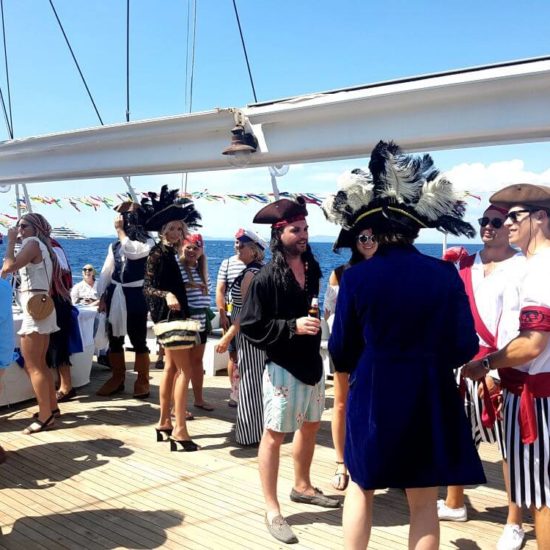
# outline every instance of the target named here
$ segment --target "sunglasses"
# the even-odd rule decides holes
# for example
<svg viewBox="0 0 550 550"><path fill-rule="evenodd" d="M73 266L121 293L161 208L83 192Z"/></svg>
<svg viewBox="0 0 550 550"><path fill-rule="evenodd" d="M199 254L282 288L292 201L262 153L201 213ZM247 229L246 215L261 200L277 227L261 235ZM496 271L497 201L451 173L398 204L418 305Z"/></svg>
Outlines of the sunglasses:
<svg viewBox="0 0 550 550"><path fill-rule="evenodd" d="M31 226L30 224L20 223L18 227L21 229L25 229Z"/></svg>
<svg viewBox="0 0 550 550"><path fill-rule="evenodd" d="M500 218L490 218L485 216L478 219L478 222L481 227L485 227L489 225L490 224L494 229L498 229L502 227L504 223L504 220Z"/></svg>
<svg viewBox="0 0 550 550"><path fill-rule="evenodd" d="M91 268L83 268L82 271L85 272L91 272L94 270Z"/></svg>
<svg viewBox="0 0 550 550"><path fill-rule="evenodd" d="M376 242L376 238L372 235L368 235L362 234L357 237L357 241L362 244L364 245L369 244L373 244Z"/></svg>
<svg viewBox="0 0 550 550"><path fill-rule="evenodd" d="M518 214L523 213L528 213L529 215L533 213L533 211L528 209L521 209L513 211L512 211L507 214L506 219L510 219L513 223L519 223L517 222L522 220L530 216L527 216L521 220L518 220Z"/></svg>

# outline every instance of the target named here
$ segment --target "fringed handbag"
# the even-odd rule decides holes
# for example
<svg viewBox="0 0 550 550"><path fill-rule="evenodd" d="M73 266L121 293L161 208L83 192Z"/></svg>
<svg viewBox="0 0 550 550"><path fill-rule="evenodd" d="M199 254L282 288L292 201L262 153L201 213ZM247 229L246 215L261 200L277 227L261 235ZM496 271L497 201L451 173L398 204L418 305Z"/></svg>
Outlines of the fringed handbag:
<svg viewBox="0 0 550 550"><path fill-rule="evenodd" d="M193 319L180 319L170 320L170 314L167 320L161 321L157 323L153 326L153 330L160 344L166 349L172 350L187 349L193 347L199 340L199 336L201 325L200 321Z"/></svg>

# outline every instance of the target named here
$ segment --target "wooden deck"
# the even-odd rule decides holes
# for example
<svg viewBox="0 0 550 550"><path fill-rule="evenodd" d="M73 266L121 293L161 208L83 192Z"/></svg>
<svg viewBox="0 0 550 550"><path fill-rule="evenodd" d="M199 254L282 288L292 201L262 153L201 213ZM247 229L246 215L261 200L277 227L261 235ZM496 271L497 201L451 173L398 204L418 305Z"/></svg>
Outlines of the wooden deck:
<svg viewBox="0 0 550 550"><path fill-rule="evenodd" d="M19 549L110 549L115 548L232 549L281 548L267 533L263 521L263 505L257 469L257 449L241 449L232 442L232 429L235 411L227 407L228 385L226 376L205 378L205 397L217 407L213 413L198 414L188 428L203 450L195 453L170 453L168 443L156 443L153 427L158 417L158 385L162 371L152 370L152 395L148 401L136 401L128 394L111 399L96 398L95 390L109 374L103 367L94 366L91 384L79 390L77 398L62 405L63 415L53 430L32 436L20 434L36 407L31 405L0 410L0 441L8 453L8 460L0 469L1 498L0 519L3 534L0 538L0 548ZM470 521L463 523L442 522L442 549L494 549L505 520L506 502L496 447L483 446L481 451L489 482L487 486L467 490ZM292 503L287 496L292 488L291 444L285 444L282 453L279 492L283 512L301 541L293 548L334 549L342 547L341 510L328 510ZM376 509L370 548L379 550L407 548L407 507L402 491L387 491L375 496ZM327 410L324 415L313 465L313 480L328 494L336 493L329 484L334 468L329 422L332 403L332 386L327 384ZM536 549L531 519L527 516L525 548ZM127 378L133 382L133 372Z"/></svg>

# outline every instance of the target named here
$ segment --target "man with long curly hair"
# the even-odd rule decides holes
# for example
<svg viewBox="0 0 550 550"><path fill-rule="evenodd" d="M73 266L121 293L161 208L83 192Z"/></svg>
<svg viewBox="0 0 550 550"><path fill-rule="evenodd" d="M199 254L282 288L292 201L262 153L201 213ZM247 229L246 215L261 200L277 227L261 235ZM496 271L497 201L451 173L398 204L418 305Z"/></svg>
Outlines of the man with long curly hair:
<svg viewBox="0 0 550 550"><path fill-rule="evenodd" d="M324 389L323 366L320 354L320 319L307 316L312 299L318 295L321 271L308 243L307 211L304 202L281 199L263 208L254 218L254 223L267 223L272 225L271 244L272 260L257 273L252 282L241 315L241 331L252 344L266 352L267 359L263 382L264 430L259 449L260 476L266 505L265 521L271 536L284 543L298 542L295 535L281 514L277 494L277 484L280 450L286 433L294 433L293 448L295 483L290 495L292 501L334 508L339 507L339 501L327 497L311 485L310 472L316 437L324 407Z"/></svg>

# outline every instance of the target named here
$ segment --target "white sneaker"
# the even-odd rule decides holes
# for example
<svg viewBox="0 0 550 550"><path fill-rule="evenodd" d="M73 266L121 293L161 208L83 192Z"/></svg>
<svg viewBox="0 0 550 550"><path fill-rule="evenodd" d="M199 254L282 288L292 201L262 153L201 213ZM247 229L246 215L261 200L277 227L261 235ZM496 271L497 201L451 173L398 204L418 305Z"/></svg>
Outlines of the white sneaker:
<svg viewBox="0 0 550 550"><path fill-rule="evenodd" d="M437 507L438 519L443 520L461 522L467 521L467 511L465 506L456 509L448 507L443 499L439 499L437 502Z"/></svg>
<svg viewBox="0 0 550 550"><path fill-rule="evenodd" d="M499 540L497 544L497 550L519 550L523 544L524 534L525 534L523 530L519 525L515 524L506 524L504 528L503 533Z"/></svg>

